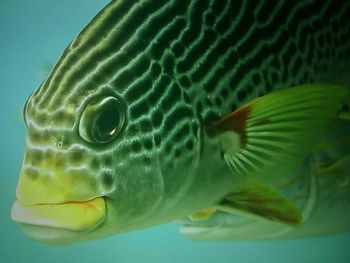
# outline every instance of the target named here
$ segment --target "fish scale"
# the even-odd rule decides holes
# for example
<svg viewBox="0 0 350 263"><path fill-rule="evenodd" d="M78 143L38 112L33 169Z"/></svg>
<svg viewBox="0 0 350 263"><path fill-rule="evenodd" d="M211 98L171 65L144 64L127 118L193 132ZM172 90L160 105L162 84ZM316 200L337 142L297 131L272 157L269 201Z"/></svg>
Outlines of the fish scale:
<svg viewBox="0 0 350 263"><path fill-rule="evenodd" d="M328 62L333 59L344 60L344 56L348 50L347 40L349 27L345 17L348 12L348 4L345 0L343 5L326 0L322 5L312 1L301 1L297 4L292 4L282 0L268 15L263 4L255 11L255 1L238 1L237 3L210 1L203 2L193 1L191 5L181 4L182 9L174 7L173 12L160 11L157 17L151 17L146 5L151 0L136 4L141 8L134 10L135 6L128 7L133 11L148 15L150 21L165 17L174 18L171 23L164 27L168 21L158 25L157 31L148 29L156 23L146 23L140 18L138 22L130 23L130 30L123 31L124 36L112 34L114 29L121 25L117 24L109 28L110 36L104 27L95 29L95 35L101 31L108 36L104 43L97 46L95 52L89 49L94 42L87 40L85 45L78 45L74 43L89 37L83 34L71 44L72 48L68 50L43 85L42 90L46 90L48 96L54 98L56 93L63 93L60 89L70 89L71 92L80 90L72 87L88 75L92 83L101 85L101 81L94 81L93 76L98 80L99 74L108 76L104 83L112 82L111 77L119 80L118 76L128 69L127 76L121 77L121 81L116 81L115 85L119 92L130 89L130 84L136 81L141 74L150 67L153 56L157 59L159 55L153 55L151 50L155 49L164 56L160 63L162 67L167 67L166 62L168 55L169 65L173 61L175 71L169 76L176 80L187 75L188 79L196 79L194 83L210 92L223 89L228 87L215 85L218 81L223 82L232 89L229 93L234 94L233 98L237 96L237 90L246 89L247 84L236 82L234 78L246 79L241 76L249 76L246 67L253 71L257 70L268 76L273 72L284 72L283 65L295 73L294 62L289 59L295 59L295 55L303 56L299 70L305 69L305 65L313 64L314 68L309 69L307 80L311 81L315 78L314 73L319 67L323 67L323 61ZM224 15L212 15L218 20L211 27L201 23L212 6L225 4L221 3L226 3ZM105 74L111 70L96 70L97 63L86 63L92 60L97 61L101 64L112 57L116 58L108 62L114 69L113 74ZM260 67L272 59L279 59L281 69L277 68L260 71ZM157 45L159 39L162 44L162 32L173 30L174 34L168 33L166 45ZM171 49L178 43L187 51L184 55L178 54ZM123 7L117 0L108 7L116 12ZM334 25L330 34L326 27L322 27L322 23ZM339 53L328 58L324 58L326 50L334 50L327 53ZM291 84L286 77L281 76L284 86ZM220 98L226 102L231 104L238 99ZM90 84L81 85L80 91L89 88ZM204 38L208 32L213 32L213 38ZM220 26L223 22L228 27L223 32ZM59 72L65 72L66 81L61 80L62 76ZM195 15L196 20L192 18L193 8L199 14ZM183 23L175 23L177 17L182 18ZM305 55L313 56L311 61L306 61ZM133 12L130 10L129 20L133 21ZM93 27L101 18L96 20L88 27ZM43 96L43 101L50 101L47 96ZM96 59L102 53L106 58ZM265 8L271 8L268 0ZM177 1L166 1L168 5ZM197 4L204 10L197 10ZM148 44L144 50L143 42ZM238 12L245 15L235 16ZM319 40L315 47L315 38ZM112 41L118 45L112 45L109 41ZM174 30L172 24L178 25ZM85 63L89 68L82 67ZM121 16L114 15L119 20ZM328 39L329 43L321 39ZM198 90L191 92L198 94ZM157 8L164 7L158 4ZM269 32L278 32L273 35ZM270 53L270 58L265 56ZM136 34L130 35L136 30ZM51 81L52 77L57 81ZM207 76L211 78L202 79ZM309 52L312 46L313 50ZM69 66L70 70L66 71Z"/></svg>
<svg viewBox="0 0 350 263"><path fill-rule="evenodd" d="M111 1L69 45L43 83L30 97L24 109L24 113L28 129L27 149L22 174L34 182L47 181L50 160L62 175L66 170L69 183L85 174L90 180L87 184L97 196L106 196L119 188L113 199L124 197L128 192L126 184L141 188L154 179L151 197L141 191L127 197L136 202L149 204L138 207L120 206L125 214L121 216L121 220L131 214L139 214L144 221L159 213L165 220L170 209L188 211L180 206L189 200L188 193L197 190L198 179L195 174L204 150L204 140L206 128L231 113L248 101L280 89L308 83L330 83L348 86L350 63L350 23L347 18L350 11L350 1L276 1L272 6L271 1L233 0L162 1L146 0L142 1ZM97 145L84 140L79 134L79 124L84 113L93 100L105 96L115 97L125 109L126 119L120 136L109 144ZM73 190L62 196L55 192L47 202L57 203L67 201L69 196L75 196L73 201L82 201L93 198L88 191ZM186 174L186 181L178 179L180 174ZM229 183L223 180L222 185Z"/></svg>
<svg viewBox="0 0 350 263"><path fill-rule="evenodd" d="M202 115L205 121L211 121L227 114L247 100L272 90L304 83L323 81L324 74L334 74L330 68L336 64L338 68L343 69L340 65L348 63L349 51L349 25L345 18L350 8L346 0L340 4L324 0L322 5L314 1L302 1L292 4L287 1L281 1L272 8L269 1L262 1L257 7L255 1L189 1L188 4L177 1L167 1L162 4L148 1L129 3L114 1L102 12L111 15L99 16L89 26L71 45L67 50L33 99L40 110L47 110L47 116L61 107L64 93L65 104L83 104L90 90L106 85L123 95L130 107L130 116L135 120L148 113L158 103L147 103L149 92L153 99L158 96L160 106L163 96L180 96L190 105L187 113L178 114L177 119L185 118L191 114ZM333 30L329 32L322 24L331 24ZM99 42L95 35L105 35ZM127 28L121 32L116 29L122 26ZM160 68L153 75L152 67ZM167 107L163 106L159 111L166 112ZM143 14L142 18L134 19L139 14ZM177 99L172 103L183 103ZM129 15L120 16L123 11ZM183 52L175 52L179 48Z"/></svg>

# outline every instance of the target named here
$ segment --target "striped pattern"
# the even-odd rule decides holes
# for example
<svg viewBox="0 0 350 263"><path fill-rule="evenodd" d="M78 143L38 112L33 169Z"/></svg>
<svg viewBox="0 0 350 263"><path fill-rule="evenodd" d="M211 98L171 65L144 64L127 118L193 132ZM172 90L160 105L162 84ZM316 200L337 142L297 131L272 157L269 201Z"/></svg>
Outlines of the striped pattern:
<svg viewBox="0 0 350 263"><path fill-rule="evenodd" d="M137 190L145 186L145 182L152 182L152 194L140 192L129 198L134 202L151 203L153 208L148 205L137 207L139 213L150 214L161 206L171 207L191 189L195 174L188 171L196 166L202 143L201 129L206 125L232 111L248 100L280 88L315 82L329 82L343 84L350 69L350 1L311 1L195 0L145 0L141 1L112 1L82 32L69 46L40 88L35 91L28 102L25 113L29 129L28 144L23 174L35 180L52 172L49 168L43 172L41 167L45 160L55 157L55 167L67 168L71 172L66 175L83 174L93 182L94 192L123 196L129 190L122 188L129 184ZM79 137L77 128L82 112L91 99L102 94L111 95L120 99L127 109L126 128L118 138L108 145L100 146L91 145ZM70 195L83 200L89 193L77 192ZM126 211L133 213L132 208L125 206ZM179 175L187 175L179 180Z"/></svg>

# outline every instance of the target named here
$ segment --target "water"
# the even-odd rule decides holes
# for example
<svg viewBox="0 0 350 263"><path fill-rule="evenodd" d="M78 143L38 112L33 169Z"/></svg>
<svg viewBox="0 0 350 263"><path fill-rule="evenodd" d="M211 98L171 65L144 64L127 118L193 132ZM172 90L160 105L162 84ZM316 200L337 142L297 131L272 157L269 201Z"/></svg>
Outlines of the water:
<svg viewBox="0 0 350 263"><path fill-rule="evenodd" d="M350 233L321 238L285 241L255 242L201 242L189 240L179 234L177 225L172 224L156 227L142 231L123 234L95 241L60 247L50 246L34 242L25 237L18 226L10 220L10 210L15 197L15 188L22 160L26 130L22 117L22 108L28 96L33 89L38 86L49 69L66 46L80 30L108 1L104 0L87 1L83 0L68 1L38 0L25 1L15 0L0 0L0 56L1 60L0 73L0 106L1 134L0 158L1 166L0 197L0 262L8 263L13 262L85 262L199 262L203 263L218 262L350 262L349 244L350 240Z"/></svg>

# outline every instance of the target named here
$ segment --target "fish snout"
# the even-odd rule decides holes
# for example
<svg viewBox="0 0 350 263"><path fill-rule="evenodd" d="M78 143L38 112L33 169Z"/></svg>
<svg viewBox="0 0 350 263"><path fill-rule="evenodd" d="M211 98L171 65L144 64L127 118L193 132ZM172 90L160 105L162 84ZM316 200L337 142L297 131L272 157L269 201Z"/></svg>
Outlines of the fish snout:
<svg viewBox="0 0 350 263"><path fill-rule="evenodd" d="M57 154L43 160L38 160L35 163L27 154L20 173L16 193L17 200L12 207L11 216L14 221L29 226L39 226L80 231L95 227L104 221L106 214L106 208L105 199L99 192L90 170L86 167L82 166L75 166L61 165L65 162L62 155Z"/></svg>
<svg viewBox="0 0 350 263"><path fill-rule="evenodd" d="M17 186L16 195L18 202L26 206L41 204L47 204L60 203L72 201L85 201L99 196L96 182L94 181L93 170L82 163L75 163L70 161L64 153L43 153L39 154L33 151L26 151Z"/></svg>

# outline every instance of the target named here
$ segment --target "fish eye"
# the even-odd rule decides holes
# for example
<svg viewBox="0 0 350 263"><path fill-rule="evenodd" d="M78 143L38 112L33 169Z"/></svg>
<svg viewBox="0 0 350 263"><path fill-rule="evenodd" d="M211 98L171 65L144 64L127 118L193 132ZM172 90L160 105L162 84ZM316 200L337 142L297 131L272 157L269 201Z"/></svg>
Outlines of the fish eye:
<svg viewBox="0 0 350 263"><path fill-rule="evenodd" d="M117 137L121 130L123 126L125 119L125 112L123 106L117 98L113 97L106 97L96 103L89 104L85 109L81 117L79 125L79 134L85 141L96 144L104 144L110 142Z"/></svg>

